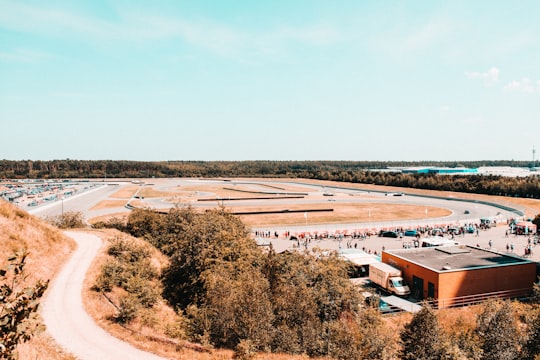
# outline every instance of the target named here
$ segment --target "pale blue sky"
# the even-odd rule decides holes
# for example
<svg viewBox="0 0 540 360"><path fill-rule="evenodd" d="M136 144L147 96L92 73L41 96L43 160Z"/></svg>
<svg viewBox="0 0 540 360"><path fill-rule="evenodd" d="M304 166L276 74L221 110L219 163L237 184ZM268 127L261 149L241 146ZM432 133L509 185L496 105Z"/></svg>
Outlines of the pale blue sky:
<svg viewBox="0 0 540 360"><path fill-rule="evenodd" d="M135 1L10 1L0 0L0 159L19 160L23 159L204 160L373 160L384 161L532 159L532 146L539 148L540 94L540 1L297 1L293 0Z"/></svg>

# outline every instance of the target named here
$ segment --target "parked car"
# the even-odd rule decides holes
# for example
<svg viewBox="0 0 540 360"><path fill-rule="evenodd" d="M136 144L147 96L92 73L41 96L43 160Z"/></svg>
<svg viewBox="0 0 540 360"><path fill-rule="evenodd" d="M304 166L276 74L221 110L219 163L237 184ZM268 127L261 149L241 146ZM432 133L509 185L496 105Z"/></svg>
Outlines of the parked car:
<svg viewBox="0 0 540 360"><path fill-rule="evenodd" d="M464 213L465 214L470 214L470 211L469 210L465 210Z"/></svg>
<svg viewBox="0 0 540 360"><path fill-rule="evenodd" d="M384 237L394 238L398 238L399 236L399 234L397 232L393 231L382 231L379 236Z"/></svg>
<svg viewBox="0 0 540 360"><path fill-rule="evenodd" d="M404 236L411 236L413 237L417 235L417 230L411 229L404 231Z"/></svg>

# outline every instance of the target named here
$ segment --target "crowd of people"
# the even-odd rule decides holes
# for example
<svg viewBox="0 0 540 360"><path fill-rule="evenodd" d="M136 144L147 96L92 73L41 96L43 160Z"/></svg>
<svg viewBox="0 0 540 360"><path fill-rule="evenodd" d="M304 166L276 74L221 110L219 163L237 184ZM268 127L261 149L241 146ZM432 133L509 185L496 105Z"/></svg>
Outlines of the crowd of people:
<svg viewBox="0 0 540 360"><path fill-rule="evenodd" d="M401 227L393 227L362 229L343 229L332 231L303 231L295 232L288 230L253 230L254 237L293 241L292 247L296 249L308 249L315 246L319 246L319 242L331 240L335 249L360 249L369 254L380 255L384 248L383 242L377 242L375 247L373 242L364 242L372 237L381 236L386 232L395 232L397 240L400 240L400 246L404 248L422 247L422 242L431 237L440 237L453 240L456 236L462 238L469 234L480 239L480 233L488 230L497 225L494 221L490 223L479 222L475 223L455 224L443 224L405 228ZM506 252L519 254L525 257L532 257L534 247L540 242L537 234L528 234L527 241L524 245L522 255L518 249L522 246L516 246L516 241L506 243ZM507 239L510 235L522 237L510 227L503 234ZM491 239L489 245L490 250L494 244ZM479 242L475 245L480 247ZM504 252L504 242L502 248Z"/></svg>

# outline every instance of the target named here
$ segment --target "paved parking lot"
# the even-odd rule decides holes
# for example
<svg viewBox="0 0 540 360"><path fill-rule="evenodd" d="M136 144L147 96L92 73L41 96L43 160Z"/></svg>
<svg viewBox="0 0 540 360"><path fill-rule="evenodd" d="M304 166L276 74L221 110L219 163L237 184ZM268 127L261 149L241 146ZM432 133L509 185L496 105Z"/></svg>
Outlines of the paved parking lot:
<svg viewBox="0 0 540 360"><path fill-rule="evenodd" d="M475 233L455 236L454 240L463 244L480 247L503 253L512 253L518 256L524 256L530 238L532 249L532 254L528 258L535 261L540 261L540 244L535 246L534 241L534 237L530 236L507 234L508 226L505 224L501 224L496 227L490 228L486 230L479 230L478 235ZM323 249L338 250L341 248L347 248L347 243L351 246L368 251L380 254L383 248L389 250L403 248L404 244L414 241L414 237L392 238L387 238L375 236L371 236L363 240L346 237L341 240L334 239L312 240L308 243L307 249L312 249L316 247ZM280 236L279 238L272 237L263 239L271 242L276 251L280 252L286 250L306 250L303 240L300 240L300 249L297 248L297 242ZM444 237L450 239L449 235ZM511 250L512 244L514 251Z"/></svg>

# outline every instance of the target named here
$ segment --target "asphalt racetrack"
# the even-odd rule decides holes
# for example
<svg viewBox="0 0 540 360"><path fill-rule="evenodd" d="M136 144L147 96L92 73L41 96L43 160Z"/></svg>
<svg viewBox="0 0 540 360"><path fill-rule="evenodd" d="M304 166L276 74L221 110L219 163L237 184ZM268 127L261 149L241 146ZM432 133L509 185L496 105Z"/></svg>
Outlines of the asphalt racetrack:
<svg viewBox="0 0 540 360"><path fill-rule="evenodd" d="M521 255L529 240L527 236L506 237L507 223L509 219L522 217L520 209L509 208L507 204L488 204L475 201L465 201L451 195L443 198L425 197L407 193L405 189L400 193L362 189L362 185L345 183L334 186L300 179L286 180L262 179L187 179L147 179L136 183L129 181L105 182L94 190L42 207L32 209L32 213L41 217L54 216L66 211L80 211L86 219L119 214L129 214L129 205L166 211L173 206L190 206L196 209L207 209L222 206L233 212L254 209L262 210L313 209L320 208L337 209L341 206L356 206L358 214L338 222L333 221L334 214L329 212L318 222L316 213L302 212L296 214L296 222L284 224L268 222L268 216L249 216L249 225L255 238L267 234L262 240L269 242L279 251L286 249L306 250L305 244L299 249L296 242L289 240L291 236L313 238L307 243L307 248L338 249L351 246L379 253L384 249L401 248L413 239L406 237L394 239L371 236L363 240L347 237L356 232L377 232L383 229L456 226L467 224L480 224L480 218L492 218L499 226L486 230L480 230L478 234L458 235L455 240L467 244L488 247L491 239L492 248L506 253L506 245L514 244L514 253ZM404 220L399 218L380 220L382 213L398 205L410 205L422 210L418 216ZM427 209L447 209L447 216L433 217ZM315 235L330 234L330 239L315 240ZM113 206L98 206L108 201ZM538 256L533 248L532 259Z"/></svg>

